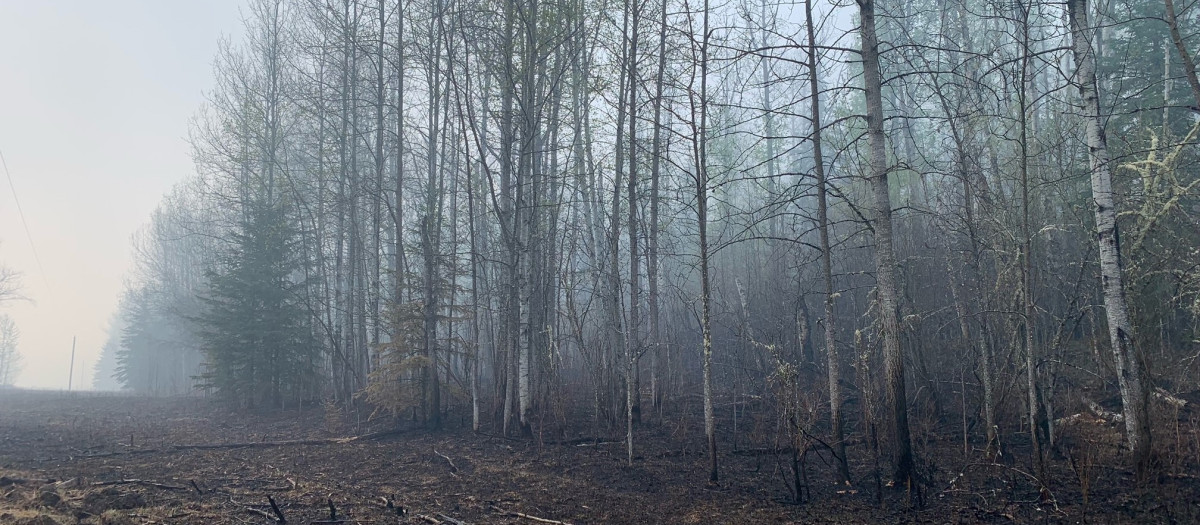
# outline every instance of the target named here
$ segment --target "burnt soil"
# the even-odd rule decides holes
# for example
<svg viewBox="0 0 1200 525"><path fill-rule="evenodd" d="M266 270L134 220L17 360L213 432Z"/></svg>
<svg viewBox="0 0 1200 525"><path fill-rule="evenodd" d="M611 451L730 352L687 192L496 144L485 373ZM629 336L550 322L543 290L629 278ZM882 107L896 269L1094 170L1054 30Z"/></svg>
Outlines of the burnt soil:
<svg viewBox="0 0 1200 525"><path fill-rule="evenodd" d="M271 498L289 523L454 524L500 523L537 525L537 518L568 523L1186 523L1200 521L1200 499L1193 461L1169 468L1155 482L1138 486L1116 458L1103 455L1103 443L1052 461L1051 500L1041 496L1027 474L1027 461L966 459L953 439L919 442L927 480L922 507L913 506L906 490L886 488L877 502L873 471L864 460L853 464L854 486L834 484L829 454L815 449L805 459L810 501L794 505L788 484L791 455L724 442L720 484L709 484L703 436L694 420L647 422L637 430L638 455L632 467L626 463L624 444L569 437L513 439L469 432L458 419L449 431L431 432L388 422L357 423L323 407L271 412L234 412L209 400L0 390L0 524L276 523ZM1089 480L1090 504L1083 503L1079 471ZM868 458L868 449L857 443L848 454Z"/></svg>

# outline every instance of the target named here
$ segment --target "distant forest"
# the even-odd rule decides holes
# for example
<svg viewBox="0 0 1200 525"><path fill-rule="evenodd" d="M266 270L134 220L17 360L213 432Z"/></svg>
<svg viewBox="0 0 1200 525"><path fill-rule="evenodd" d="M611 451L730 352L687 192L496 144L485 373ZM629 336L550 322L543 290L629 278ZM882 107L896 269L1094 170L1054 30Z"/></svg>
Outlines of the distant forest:
<svg viewBox="0 0 1200 525"><path fill-rule="evenodd" d="M1168 0L1041 1L946 0L822 2L651 0L250 0L241 38L224 42L214 64L215 86L190 128L197 172L169 193L133 242L135 263L97 373L97 382L153 395L209 395L244 409L293 409L321 404L404 421L505 435L622 436L629 463L637 456L634 427L684 419L704 422L705 470L718 481L720 449L827 446L839 476L849 480L848 442L900 487L919 483L936 436L991 458L1016 451L1043 487L1051 452L1098 418L1119 429L1123 461L1140 476L1194 456L1196 444L1180 438L1178 411L1200 387L1200 157L1200 85L1195 68L1200 6Z"/></svg>

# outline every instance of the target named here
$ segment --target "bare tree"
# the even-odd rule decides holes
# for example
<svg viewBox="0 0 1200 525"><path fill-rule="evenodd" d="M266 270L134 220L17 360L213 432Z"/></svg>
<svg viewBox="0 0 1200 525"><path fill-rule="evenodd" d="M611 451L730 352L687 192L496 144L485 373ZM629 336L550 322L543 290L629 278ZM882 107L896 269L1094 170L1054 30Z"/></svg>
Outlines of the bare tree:
<svg viewBox="0 0 1200 525"><path fill-rule="evenodd" d="M0 314L0 386L7 386L13 383L21 368L21 356L18 350L20 332L13 319L8 314Z"/></svg>
<svg viewBox="0 0 1200 525"><path fill-rule="evenodd" d="M871 192L874 200L872 222L875 244L876 287L882 336L886 396L890 410L889 419L894 469L893 479L896 485L914 488L913 469L914 465L908 417L904 364L901 353L898 297L892 227L892 210L889 192L887 153L885 141L879 49L876 27L874 0L857 0L860 12L861 51L867 112L868 158Z"/></svg>
<svg viewBox="0 0 1200 525"><path fill-rule="evenodd" d="M843 482L849 482L850 478L843 427L840 360L836 342L835 295L833 281L829 228L828 203L828 191L822 140L822 121L820 107L819 67L815 25L813 19L812 0L805 0L806 27L808 35L807 63L809 74L809 89L815 183L817 187L817 225L819 233L821 271L824 290L824 313L823 326L829 388L832 444L839 467L838 472Z"/></svg>
<svg viewBox="0 0 1200 525"><path fill-rule="evenodd" d="M0 266L0 304L11 301L21 299L21 281L19 273L4 266Z"/></svg>
<svg viewBox="0 0 1200 525"><path fill-rule="evenodd" d="M705 431L707 439L709 463L709 480L714 483L718 481L718 468L712 375L713 338L712 333L712 300L708 230L709 177L708 168L708 87L710 40L710 8L708 0L704 0L701 10L701 32L698 39L694 32L691 36L695 61L691 69L691 87L688 91L691 119L689 123L693 165L691 174L694 192L697 224L699 266L701 285L701 313L700 317L702 344L702 372ZM698 90L693 87L698 80ZM689 12L689 18L695 14Z"/></svg>

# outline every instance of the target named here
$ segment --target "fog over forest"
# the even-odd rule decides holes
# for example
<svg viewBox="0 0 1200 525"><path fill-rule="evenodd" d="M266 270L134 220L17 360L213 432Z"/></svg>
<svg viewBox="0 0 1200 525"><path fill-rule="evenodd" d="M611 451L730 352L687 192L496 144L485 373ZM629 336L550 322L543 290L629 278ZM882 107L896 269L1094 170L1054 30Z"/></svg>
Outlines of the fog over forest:
<svg viewBox="0 0 1200 525"><path fill-rule="evenodd" d="M1200 5L1172 0L915 0L798 1L734 0L248 0L173 11L147 5L141 23L67 4L53 14L7 6L19 20L73 20L71 28L111 39L109 52L72 58L129 65L140 77L93 63L47 65L63 55L28 45L40 30L0 21L3 81L0 147L10 167L0 253L0 383L64 389L69 366L80 367L74 386L191 403L240 417L327 422L321 445L347 444L396 432L419 432L437 446L477 437L525 446L589 446L609 463L579 478L608 475L643 480L668 460L694 467L686 481L664 481L665 486L703 486L767 504L845 499L911 510L943 504L1025 521L1043 511L1074 520L1096 500L1131 520L1194 520L1200 429L1200 78ZM19 112L26 98L50 107L96 85L94 98L34 134L8 122L37 122L42 111ZM434 450L433 462L456 476L489 455ZM1175 504L1123 499L1123 490L1155 483L1172 486ZM141 94L156 116L99 109L112 97ZM577 512L562 519L621 522L629 516ZM67 357L72 334L84 344L71 366ZM76 83L52 98L38 85ZM842 520L876 520L867 505ZM157 39L124 42L145 25ZM285 519L273 499L266 518ZM456 524L452 512L428 520Z"/></svg>
<svg viewBox="0 0 1200 525"><path fill-rule="evenodd" d="M15 383L23 387L66 389L73 335L78 337L75 385L89 385L134 259L129 240L145 224L164 193L196 172L188 143L189 123L213 86L213 59L223 35L239 39L242 31L241 0L215 0L200 2L161 2L150 0L58 0L43 2L0 2L0 152L6 163L0 170L0 265L20 274L22 301L5 302L0 309L18 324L23 365Z"/></svg>

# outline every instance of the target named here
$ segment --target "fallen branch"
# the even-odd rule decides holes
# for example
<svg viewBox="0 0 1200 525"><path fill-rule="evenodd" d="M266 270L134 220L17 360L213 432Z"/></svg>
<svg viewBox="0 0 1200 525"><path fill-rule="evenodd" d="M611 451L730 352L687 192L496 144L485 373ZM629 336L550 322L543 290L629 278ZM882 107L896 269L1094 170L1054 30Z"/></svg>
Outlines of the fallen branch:
<svg viewBox="0 0 1200 525"><path fill-rule="evenodd" d="M249 448L260 448L299 445L310 445L343 444L372 438L383 434L367 434L369 435L337 438L326 438L272 441L227 443L219 444L196 444L174 445L168 448L173 451L186 450L203 450Z"/></svg>
<svg viewBox="0 0 1200 525"><path fill-rule="evenodd" d="M729 453L730 455L739 456L749 456L753 457L758 456L765 456L789 454L794 450L793 447L787 446L789 447L767 448L759 448L734 450Z"/></svg>
<svg viewBox="0 0 1200 525"><path fill-rule="evenodd" d="M92 486L108 486L133 484L143 485L168 490L180 490L187 491L188 487L159 483L146 480L136 479L123 479L121 480L117 480L98 482L92 483Z"/></svg>
<svg viewBox="0 0 1200 525"><path fill-rule="evenodd" d="M259 515L267 519L274 520L276 518L269 513L262 510L251 507L244 507L245 511Z"/></svg>
<svg viewBox="0 0 1200 525"><path fill-rule="evenodd" d="M457 473L459 469L457 467L449 456L442 454L435 449L432 449L434 453L447 461L449 465L451 473L453 474Z"/></svg>
<svg viewBox="0 0 1200 525"><path fill-rule="evenodd" d="M1055 419L1054 424L1056 427L1069 425L1082 422L1097 423L1104 423L1104 419L1091 418L1082 413L1076 413L1071 415Z"/></svg>
<svg viewBox="0 0 1200 525"><path fill-rule="evenodd" d="M449 523L453 525L468 525L467 523L444 514L437 514L437 518L441 519L445 523Z"/></svg>
<svg viewBox="0 0 1200 525"><path fill-rule="evenodd" d="M1153 396L1178 408L1182 408L1186 406L1188 402L1185 400L1171 394L1161 387L1156 387Z"/></svg>
<svg viewBox="0 0 1200 525"><path fill-rule="evenodd" d="M545 523L557 525L571 525L567 522L539 517L515 511L510 511L506 513L511 516L518 517L542 523Z"/></svg>
<svg viewBox="0 0 1200 525"><path fill-rule="evenodd" d="M1094 401L1090 399L1084 398L1083 400L1088 409L1100 418L1113 423L1119 423L1124 422L1124 416L1110 411L1104 408Z"/></svg>
<svg viewBox="0 0 1200 525"><path fill-rule="evenodd" d="M314 445L343 444L376 439L401 433L401 430L388 430L355 436L345 437L271 441L206 444L184 444L174 445L162 448L110 452L77 456L81 458L97 458L115 456L191 450L207 450L274 447L300 445Z"/></svg>
<svg viewBox="0 0 1200 525"><path fill-rule="evenodd" d="M124 455L136 455L160 452L160 449L140 449L136 450L116 451L91 454L86 454L78 456L72 456L72 458L76 457L83 458L100 458Z"/></svg>
<svg viewBox="0 0 1200 525"><path fill-rule="evenodd" d="M595 437L585 437L580 438L552 441L543 441L544 445L584 446L591 446L610 443L620 443L624 442L624 439L601 438Z"/></svg>

